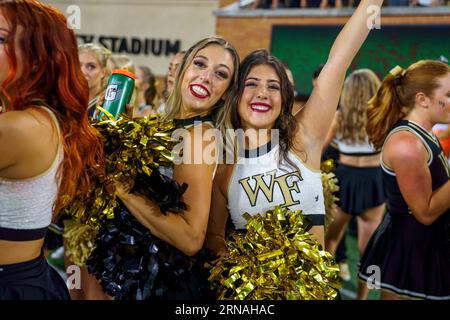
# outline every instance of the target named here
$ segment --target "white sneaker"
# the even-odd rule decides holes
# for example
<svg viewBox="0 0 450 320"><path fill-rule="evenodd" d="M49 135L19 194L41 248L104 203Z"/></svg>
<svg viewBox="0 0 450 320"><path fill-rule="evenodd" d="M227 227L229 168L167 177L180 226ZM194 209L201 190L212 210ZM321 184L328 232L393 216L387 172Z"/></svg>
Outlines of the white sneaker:
<svg viewBox="0 0 450 320"><path fill-rule="evenodd" d="M348 264L346 262L342 262L340 263L339 264L339 269L340 267L339 275L343 281L349 281L351 280L351 276Z"/></svg>

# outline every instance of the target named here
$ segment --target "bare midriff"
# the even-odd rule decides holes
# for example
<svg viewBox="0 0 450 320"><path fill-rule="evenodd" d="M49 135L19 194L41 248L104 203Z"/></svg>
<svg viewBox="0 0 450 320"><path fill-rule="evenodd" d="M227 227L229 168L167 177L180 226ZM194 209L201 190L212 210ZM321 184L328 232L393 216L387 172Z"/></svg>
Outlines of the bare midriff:
<svg viewBox="0 0 450 320"><path fill-rule="evenodd" d="M354 167L376 167L380 166L380 154L371 155L365 156L357 156L345 155L341 154L340 157L340 161L342 164Z"/></svg>

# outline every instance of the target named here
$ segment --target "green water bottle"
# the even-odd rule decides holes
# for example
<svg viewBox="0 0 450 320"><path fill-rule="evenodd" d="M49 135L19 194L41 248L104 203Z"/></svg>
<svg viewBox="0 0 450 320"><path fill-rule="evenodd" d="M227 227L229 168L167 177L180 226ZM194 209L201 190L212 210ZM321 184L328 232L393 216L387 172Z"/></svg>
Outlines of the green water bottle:
<svg viewBox="0 0 450 320"><path fill-rule="evenodd" d="M135 75L126 68L118 69L113 72L108 81L107 88L105 92L105 96L102 108L109 112L117 119L119 113L126 113L126 105L130 102L135 86ZM100 113L98 119L102 120L104 114Z"/></svg>

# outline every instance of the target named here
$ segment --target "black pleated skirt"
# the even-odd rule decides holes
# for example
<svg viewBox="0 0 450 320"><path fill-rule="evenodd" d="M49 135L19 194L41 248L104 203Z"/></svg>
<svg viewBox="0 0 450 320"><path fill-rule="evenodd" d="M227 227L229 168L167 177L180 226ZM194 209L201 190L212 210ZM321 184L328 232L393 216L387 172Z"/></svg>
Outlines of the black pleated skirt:
<svg viewBox="0 0 450 320"><path fill-rule="evenodd" d="M450 259L449 234L448 224L450 220L450 212L447 212L431 225L427 226L418 222L412 214L405 214L392 216L388 213L370 240L361 260L359 274L360 279L380 288L388 290L402 296L419 299L450 300Z"/></svg>
<svg viewBox="0 0 450 320"><path fill-rule="evenodd" d="M70 296L66 284L59 274L48 264L42 253L39 257L30 261L13 264L4 265L0 265L0 300L70 300Z"/></svg>
<svg viewBox="0 0 450 320"><path fill-rule="evenodd" d="M345 212L355 216L361 214L364 210L378 206L385 202L385 197L382 178L382 172L381 167L354 167L342 164L340 164L336 170L336 175L338 179L339 188L337 205Z"/></svg>

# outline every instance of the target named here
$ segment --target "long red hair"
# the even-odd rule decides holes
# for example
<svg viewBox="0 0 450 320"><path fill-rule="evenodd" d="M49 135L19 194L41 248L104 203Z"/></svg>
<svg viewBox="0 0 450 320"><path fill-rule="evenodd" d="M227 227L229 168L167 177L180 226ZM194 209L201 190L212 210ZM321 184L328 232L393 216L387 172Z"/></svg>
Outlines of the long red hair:
<svg viewBox="0 0 450 320"><path fill-rule="evenodd" d="M90 126L87 115L88 103L88 86L80 68L76 38L73 30L68 28L66 18L62 13L48 5L32 0L0 0L0 11L8 23L11 31L6 41L6 50L9 66L9 72L0 90L1 98L4 106L8 110L22 110L37 105L39 100L50 107L58 119L62 131L64 147L64 159L59 170L60 182L59 195L54 207L55 215L74 198L77 192L86 193L90 186L90 180L87 168L96 167L102 170L104 164L103 151L99 133ZM16 52L21 52L19 60Z"/></svg>

